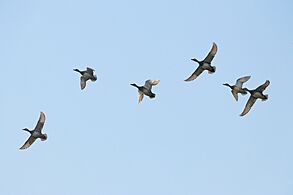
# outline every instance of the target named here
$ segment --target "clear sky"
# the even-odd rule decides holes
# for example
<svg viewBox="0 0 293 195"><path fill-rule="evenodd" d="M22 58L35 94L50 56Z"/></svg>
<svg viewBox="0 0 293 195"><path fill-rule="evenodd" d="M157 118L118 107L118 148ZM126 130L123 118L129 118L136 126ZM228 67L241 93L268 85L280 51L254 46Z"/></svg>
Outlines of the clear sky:
<svg viewBox="0 0 293 195"><path fill-rule="evenodd" d="M0 5L0 16L1 112L1 132L0 195L78 195L82 194L107 195L293 195L293 163L292 92L291 87L293 67L293 4L291 0L201 1L190 0L170 1L165 0L133 1L93 1L87 0L73 1L1 0ZM252 89L269 79L271 84L264 93L270 95L267 102L257 101L251 111L244 117L239 117L249 96L240 96L238 103L234 100L229 89L221 84L228 82L232 85L237 78L246 75L252 76L245 86ZM218 44L218 52L212 63L218 68L215 74L210 75L205 72L193 82L187 83L183 81L198 67L190 58L203 59L211 48L213 41ZM41 111L45 112L47 118L43 131L49 135L46 142L37 141L28 149L22 152L18 149L30 135L20 129L26 128L33 129ZM141 104L137 105L137 90L129 84L134 82L141 86L146 79L160 79L161 83L153 88L156 99L145 98ZM88 65L96 70L98 82L88 84L85 90L80 90L78 73L74 72L73 68L83 69Z"/></svg>

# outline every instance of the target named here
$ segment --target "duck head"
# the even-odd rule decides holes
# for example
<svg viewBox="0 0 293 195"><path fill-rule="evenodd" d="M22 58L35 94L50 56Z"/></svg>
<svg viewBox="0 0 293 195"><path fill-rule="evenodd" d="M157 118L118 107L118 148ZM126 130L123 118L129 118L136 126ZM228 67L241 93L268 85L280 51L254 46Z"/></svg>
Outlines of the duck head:
<svg viewBox="0 0 293 195"><path fill-rule="evenodd" d="M232 86L227 83L226 83L222 85L227 86L231 88L232 90Z"/></svg>
<svg viewBox="0 0 293 195"><path fill-rule="evenodd" d="M191 60L196 62L199 63L201 63L195 58L191 59Z"/></svg>
<svg viewBox="0 0 293 195"><path fill-rule="evenodd" d="M72 69L75 71L80 73L81 74L83 73L78 69Z"/></svg>
<svg viewBox="0 0 293 195"><path fill-rule="evenodd" d="M32 134L32 131L26 128L23 128L25 129L21 129L28 132Z"/></svg>
<svg viewBox="0 0 293 195"><path fill-rule="evenodd" d="M139 88L139 86L137 86L134 82L133 84L129 84L137 88Z"/></svg>

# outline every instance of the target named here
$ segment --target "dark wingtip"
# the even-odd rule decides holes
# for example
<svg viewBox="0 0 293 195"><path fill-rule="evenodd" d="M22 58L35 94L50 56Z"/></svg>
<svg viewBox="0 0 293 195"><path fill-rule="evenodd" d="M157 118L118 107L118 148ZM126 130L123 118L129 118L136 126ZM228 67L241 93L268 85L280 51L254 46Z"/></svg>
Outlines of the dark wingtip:
<svg viewBox="0 0 293 195"><path fill-rule="evenodd" d="M247 114L249 112L244 112L244 111L238 116L243 116Z"/></svg>

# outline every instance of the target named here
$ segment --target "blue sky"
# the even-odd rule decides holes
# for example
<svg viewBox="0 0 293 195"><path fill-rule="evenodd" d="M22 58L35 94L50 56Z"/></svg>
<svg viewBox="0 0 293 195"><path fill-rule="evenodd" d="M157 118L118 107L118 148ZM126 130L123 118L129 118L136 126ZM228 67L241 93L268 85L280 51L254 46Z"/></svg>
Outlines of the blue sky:
<svg viewBox="0 0 293 195"><path fill-rule="evenodd" d="M292 114L293 105L290 98L293 94L289 84L292 76L293 26L292 1L277 1L187 1L106 1L13 1L1 0L0 5L1 98L1 162L0 193L8 195L67 195L88 194L111 195L193 195L197 194L206 195L293 195L293 189ZM222 85L226 82L234 83L237 78L246 75L252 76L245 86L253 89L268 79L272 82L265 92L270 98L265 102L258 101L245 117L239 117L249 96L240 96L239 102L235 102L228 88ZM183 81L198 67L190 58L203 59L211 48L212 42L217 42L218 52L212 63L218 68L215 74L210 75L205 72L193 82L187 83ZM43 131L49 135L45 143L38 140L26 151L17 150L29 136L22 128L34 128L40 111L45 112L47 118ZM135 82L141 86L146 79L160 79L161 83L153 88L156 98L151 100L146 97L141 104L137 105L137 90L128 84ZM72 68L84 69L87 64L96 70L98 82L88 84L85 90L80 91L78 74Z"/></svg>

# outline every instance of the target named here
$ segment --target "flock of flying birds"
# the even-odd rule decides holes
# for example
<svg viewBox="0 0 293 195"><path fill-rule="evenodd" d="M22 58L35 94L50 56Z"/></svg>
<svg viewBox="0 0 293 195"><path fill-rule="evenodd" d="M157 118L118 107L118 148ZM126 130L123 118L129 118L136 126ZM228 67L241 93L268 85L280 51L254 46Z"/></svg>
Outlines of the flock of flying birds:
<svg viewBox="0 0 293 195"><path fill-rule="evenodd" d="M248 92L251 94L247 102L243 111L239 116L243 116L247 114L258 98L264 101L268 99L268 95L264 95L263 92L269 85L270 81L266 79L265 83L252 90L247 89L242 87L244 83L250 79L250 76L245 76L236 80L236 84L231 86L228 83L222 84L229 87L236 101L238 101L238 93L244 95ZM199 64L197 68L185 81L192 81L196 79L203 71L207 70L209 74L215 73L217 67L210 65L217 52L217 46L214 42L210 51L204 60L200 61L196 59L191 59ZM27 141L23 145L20 149L26 149L32 145L35 141L35 140L39 138L43 141L47 140L47 135L42 133L42 131L45 121L45 114L42 112L40 112L39 120L38 121L36 127L32 130L25 128L23 130L28 132L31 134ZM144 94L150 98L155 98L156 95L152 92L152 86L159 84L160 80L146 80L144 86L138 86L136 83L130 84L138 89L139 96L138 97L138 104L143 100ZM73 70L81 74L80 81L80 86L82 91L86 86L86 82L89 80L93 81L93 82L97 80L97 76L95 74L95 70L91 68L87 67L87 69L83 71L76 69Z"/></svg>

